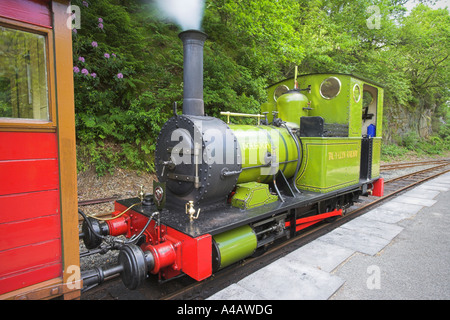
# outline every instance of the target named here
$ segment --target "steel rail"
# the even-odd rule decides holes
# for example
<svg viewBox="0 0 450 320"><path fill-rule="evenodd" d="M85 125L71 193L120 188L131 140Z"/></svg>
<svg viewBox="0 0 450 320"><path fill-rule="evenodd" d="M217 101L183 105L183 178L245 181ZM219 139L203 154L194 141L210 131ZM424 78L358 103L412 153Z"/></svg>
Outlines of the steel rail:
<svg viewBox="0 0 450 320"><path fill-rule="evenodd" d="M114 197L105 198L86 200L82 200L78 202L78 206L81 206L90 205L104 203L114 201L118 199L118 196L114 196Z"/></svg>
<svg viewBox="0 0 450 320"><path fill-rule="evenodd" d="M380 165L380 170L385 171L400 169L427 165L440 164L449 163L449 159L444 159L442 160L436 160L420 162L412 162L398 163L394 163L384 164Z"/></svg>

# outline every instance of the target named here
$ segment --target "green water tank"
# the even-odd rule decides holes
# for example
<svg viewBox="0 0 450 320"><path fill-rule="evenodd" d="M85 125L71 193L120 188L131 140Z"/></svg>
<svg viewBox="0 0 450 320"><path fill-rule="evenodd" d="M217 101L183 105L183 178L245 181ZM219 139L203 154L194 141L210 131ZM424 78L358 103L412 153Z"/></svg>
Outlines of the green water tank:
<svg viewBox="0 0 450 320"><path fill-rule="evenodd" d="M291 90L281 95L278 99L277 102L278 117L285 121L288 126L292 128L299 128L300 122L300 117L304 116L308 116L308 104L309 100L305 95L298 91L294 90Z"/></svg>
<svg viewBox="0 0 450 320"><path fill-rule="evenodd" d="M213 257L212 261L213 265L213 271L216 271L241 260L253 254L257 247L257 238L253 229L248 224L240 227L227 231L217 235L213 236Z"/></svg>

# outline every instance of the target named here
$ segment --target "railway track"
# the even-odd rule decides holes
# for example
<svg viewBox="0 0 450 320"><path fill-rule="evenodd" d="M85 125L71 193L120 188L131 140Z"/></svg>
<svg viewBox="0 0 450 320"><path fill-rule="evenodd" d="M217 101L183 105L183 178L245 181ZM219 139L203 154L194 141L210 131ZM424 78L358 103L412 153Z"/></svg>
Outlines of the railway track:
<svg viewBox="0 0 450 320"><path fill-rule="evenodd" d="M417 162L412 162L392 163L384 164L380 165L381 172L382 171L396 170L399 169L408 168L420 166L435 165L444 164L449 162L449 159L442 159L440 160L436 160Z"/></svg>
<svg viewBox="0 0 450 320"><path fill-rule="evenodd" d="M135 291L130 291L125 288L119 278L111 280L102 285L82 294L82 299L88 300L105 299L130 299L189 300L200 300L204 299L272 262L355 218L380 205L387 200L421 183L450 171L450 161L433 162L435 166L394 178L385 181L385 195L381 198L369 196L361 197L363 201L354 205L346 214L332 223L320 223L306 230L299 236L274 245L261 255L248 258L239 263L218 272L206 280L198 282L188 277L181 277L164 283L152 278L147 280L143 287Z"/></svg>

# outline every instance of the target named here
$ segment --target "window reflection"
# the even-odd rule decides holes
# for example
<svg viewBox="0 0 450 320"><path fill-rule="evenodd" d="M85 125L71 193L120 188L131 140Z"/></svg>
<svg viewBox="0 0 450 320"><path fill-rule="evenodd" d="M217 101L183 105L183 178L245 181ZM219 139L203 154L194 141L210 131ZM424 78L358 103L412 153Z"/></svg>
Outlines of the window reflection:
<svg viewBox="0 0 450 320"><path fill-rule="evenodd" d="M48 104L47 70L46 55L46 41L45 36L8 28L0 26L0 117L5 118L37 119L42 120L49 120Z"/></svg>

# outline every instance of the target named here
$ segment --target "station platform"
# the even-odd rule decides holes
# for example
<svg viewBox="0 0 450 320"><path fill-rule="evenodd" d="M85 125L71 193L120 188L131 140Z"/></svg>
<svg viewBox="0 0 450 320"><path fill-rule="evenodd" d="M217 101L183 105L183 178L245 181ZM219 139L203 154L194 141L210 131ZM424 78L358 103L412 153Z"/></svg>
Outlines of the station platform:
<svg viewBox="0 0 450 320"><path fill-rule="evenodd" d="M446 173L396 197L363 215L358 217L250 275L209 297L208 300L371 300L403 300L431 300L450 299L450 209L450 173Z"/></svg>

